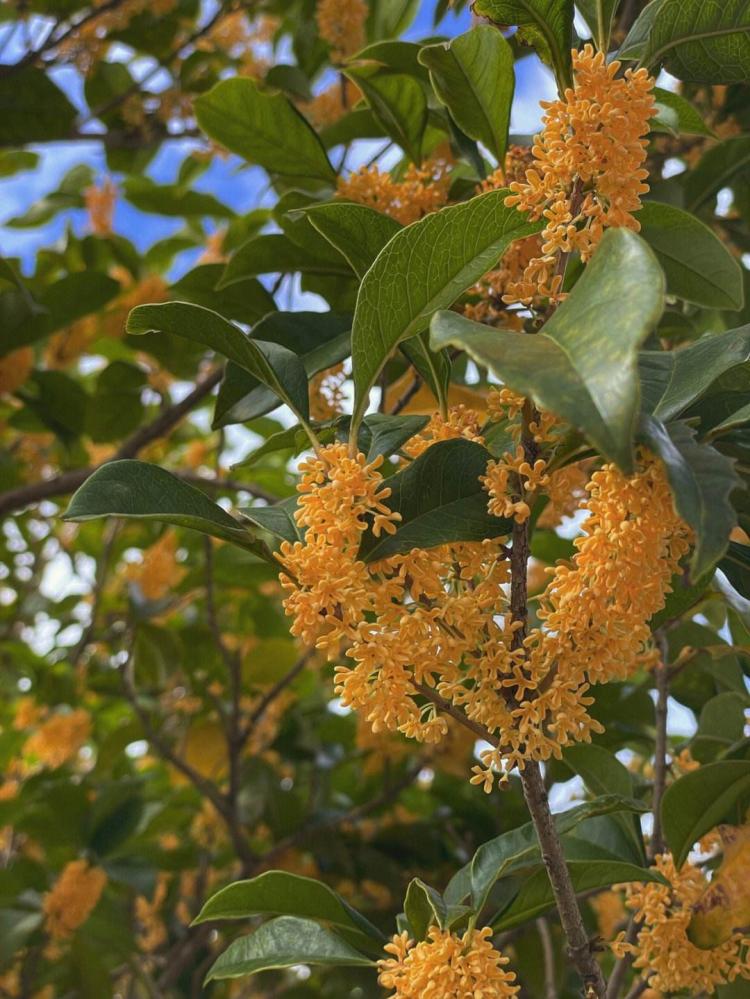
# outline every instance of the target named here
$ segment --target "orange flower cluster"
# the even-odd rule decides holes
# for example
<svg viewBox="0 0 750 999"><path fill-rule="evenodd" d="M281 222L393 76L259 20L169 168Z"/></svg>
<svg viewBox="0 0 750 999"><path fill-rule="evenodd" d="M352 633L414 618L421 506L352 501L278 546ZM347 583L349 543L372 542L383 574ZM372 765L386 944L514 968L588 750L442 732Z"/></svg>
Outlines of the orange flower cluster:
<svg viewBox="0 0 750 999"><path fill-rule="evenodd" d="M310 381L309 389L310 393L310 412L313 419L321 421L332 419L344 412L344 404L347 398L343 388L347 378L343 362L316 374Z"/></svg>
<svg viewBox="0 0 750 999"><path fill-rule="evenodd" d="M337 192L341 199L367 205L392 217L405 226L445 206L447 202L450 182L448 161L442 158L433 158L419 167L410 164L401 181L394 180L389 173L380 171L377 166L362 167L347 178L339 178Z"/></svg>
<svg viewBox="0 0 750 999"><path fill-rule="evenodd" d="M355 84L342 75L339 79L309 101L301 105L301 109L316 128L323 129L336 123L361 99L361 92Z"/></svg>
<svg viewBox="0 0 750 999"><path fill-rule="evenodd" d="M365 0L318 0L316 11L316 19L320 36L331 48L331 61L339 64L365 46L365 24L368 13L368 6Z"/></svg>
<svg viewBox="0 0 750 999"><path fill-rule="evenodd" d="M515 973L505 970L509 960L491 944L492 931L489 927L467 932L461 937L434 926L428 930L428 939L415 944L406 932L396 935L385 949L392 957L379 961L379 984L392 991L388 999L505 999L519 994Z"/></svg>
<svg viewBox="0 0 750 999"><path fill-rule="evenodd" d="M750 965L746 956L750 938L737 932L718 946L703 950L691 943L687 932L695 906L709 885L701 870L688 862L678 871L670 854L656 857L656 869L669 881L669 885L653 882L641 884L633 883L626 886L626 904L641 925L635 944L627 943L623 932L613 944L613 949L618 956L629 953L635 956L634 967L640 969L652 988L668 993L684 991L691 995L714 994L717 986L740 978L750 978Z"/></svg>
<svg viewBox="0 0 750 999"><path fill-rule="evenodd" d="M89 186L84 191L84 199L89 218L89 224L93 234L103 236L112 235L112 221L117 195L117 188L110 178L105 178L102 184Z"/></svg>
<svg viewBox="0 0 750 999"><path fill-rule="evenodd" d="M88 861L79 859L68 863L63 869L52 890L45 895L43 902L43 910L45 917L45 928L54 941L67 939L86 921L98 902L106 884L107 878L105 872L99 868L89 866Z"/></svg>
<svg viewBox="0 0 750 999"><path fill-rule="evenodd" d="M91 720L88 712L83 709L76 709L65 713L55 713L40 725L27 739L23 748L24 755L33 757L42 764L52 768L59 767L76 756L91 734Z"/></svg>
<svg viewBox="0 0 750 999"><path fill-rule="evenodd" d="M152 545L144 550L141 562L128 566L127 578L138 585L145 598L151 601L163 599L178 585L186 573L186 569L178 564L176 557L178 542L176 534L169 529Z"/></svg>
<svg viewBox="0 0 750 999"><path fill-rule="evenodd" d="M34 362L34 355L31 346L26 346L13 351L0 357L0 396L4 394L11 394L23 385L31 373Z"/></svg>
<svg viewBox="0 0 750 999"><path fill-rule="evenodd" d="M525 180L512 182L506 204L530 213L531 218L547 220L542 235L542 255L528 264L521 280L507 288L504 301L530 303L537 295L559 300L562 276L556 273L557 254L579 251L583 260L588 260L607 226L640 228L632 213L640 208L640 196L648 190L645 162L649 122L654 110L653 80L645 69L628 69L619 79L620 62L606 63L605 56L587 45L579 52L573 51L575 87L566 89L563 99L544 103L544 127L533 148L534 165L526 171Z"/></svg>

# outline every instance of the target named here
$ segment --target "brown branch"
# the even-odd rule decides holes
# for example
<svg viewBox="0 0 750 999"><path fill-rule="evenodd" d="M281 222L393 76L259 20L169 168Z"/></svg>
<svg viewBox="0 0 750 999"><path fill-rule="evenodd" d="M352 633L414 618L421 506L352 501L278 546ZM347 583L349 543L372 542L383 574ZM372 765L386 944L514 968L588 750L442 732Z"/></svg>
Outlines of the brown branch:
<svg viewBox="0 0 750 999"><path fill-rule="evenodd" d="M492 733L484 726L472 720L462 711L425 684L412 681L414 688L423 696L437 707L442 712L446 714L471 731L479 738L499 748L498 736Z"/></svg>
<svg viewBox="0 0 750 999"><path fill-rule="evenodd" d="M151 423L140 428L126 440L114 455L99 465L75 470L0 494L0 516L19 510L43 500L70 494L80 487L94 471L111 461L135 457L143 448L167 434L192 410L194 406L209 394L221 379L223 372L221 368L217 368L196 384L193 390L182 400L166 409Z"/></svg>
<svg viewBox="0 0 750 999"><path fill-rule="evenodd" d="M629 953L625 953L616 962L608 983L605 999L618 999L626 976L628 972L633 959L633 955ZM625 942L629 944L634 944L637 939L639 928L639 923L633 916L629 921L625 938Z"/></svg>
<svg viewBox="0 0 750 999"><path fill-rule="evenodd" d="M390 415L396 415L400 413L417 393L422 385L422 378L415 370L412 382L393 406L390 411Z"/></svg>
<svg viewBox="0 0 750 999"><path fill-rule="evenodd" d="M244 728L240 734L240 745L244 744L251 734L253 729L263 717L272 703L296 678L302 672L309 662L313 654L313 650L307 650L297 661L286 674L279 679L261 698L258 704L250 715Z"/></svg>
<svg viewBox="0 0 750 999"><path fill-rule="evenodd" d="M593 954L564 855L559 835L555 826L539 764L533 761L527 761L521 774L521 778L525 797L539 841L543 861L549 877L563 929L567 938L569 958L583 980L585 999L602 999L605 995L605 983L601 969Z"/></svg>

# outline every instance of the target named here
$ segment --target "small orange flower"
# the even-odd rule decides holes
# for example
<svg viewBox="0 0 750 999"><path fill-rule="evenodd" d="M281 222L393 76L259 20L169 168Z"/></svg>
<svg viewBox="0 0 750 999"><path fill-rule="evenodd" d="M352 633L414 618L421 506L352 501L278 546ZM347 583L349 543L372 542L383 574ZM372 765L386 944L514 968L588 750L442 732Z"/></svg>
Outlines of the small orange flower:
<svg viewBox="0 0 750 999"><path fill-rule="evenodd" d="M86 860L75 860L66 865L51 891L46 894L43 903L43 909L45 916L45 927L53 940L67 939L86 921L98 902L107 881L106 874L100 868L90 867Z"/></svg>

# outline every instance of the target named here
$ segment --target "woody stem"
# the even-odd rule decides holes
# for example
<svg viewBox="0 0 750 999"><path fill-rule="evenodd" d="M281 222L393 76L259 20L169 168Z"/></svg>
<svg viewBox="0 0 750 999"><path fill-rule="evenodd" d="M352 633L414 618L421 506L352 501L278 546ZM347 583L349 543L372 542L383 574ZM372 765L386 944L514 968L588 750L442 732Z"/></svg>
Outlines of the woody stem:
<svg viewBox="0 0 750 999"><path fill-rule="evenodd" d="M570 959L584 982L586 999L603 999L606 986L600 967L593 954L569 871L565 859L561 841L551 812L547 793L539 763L530 759L524 765L521 775L523 791L541 849L542 858L551 884L562 926L566 936ZM527 635L528 602L527 581L527 566L530 548L529 518L520 523L514 523L511 558L511 609L513 621L521 625L513 632L512 645L513 650L522 649ZM523 410L523 428L521 441L527 462L533 467L538 455L538 449L529 425L539 416L529 401Z"/></svg>

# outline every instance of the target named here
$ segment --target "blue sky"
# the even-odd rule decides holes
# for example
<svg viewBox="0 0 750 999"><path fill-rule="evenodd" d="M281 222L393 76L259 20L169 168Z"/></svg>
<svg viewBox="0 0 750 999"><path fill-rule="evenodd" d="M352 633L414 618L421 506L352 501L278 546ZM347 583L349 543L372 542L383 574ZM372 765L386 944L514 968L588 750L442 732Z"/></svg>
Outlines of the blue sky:
<svg viewBox="0 0 750 999"><path fill-rule="evenodd" d="M85 232L85 213L79 209L61 212L47 225L26 229L9 228L1 223L24 212L40 198L56 189L62 178L74 165L88 163L96 175L103 176L108 173L102 147L95 139L90 143L81 141L28 147L41 154L40 164L34 169L0 181L0 237L3 255L20 257L24 273L31 271L36 251L50 246L63 236L66 226L71 225L77 233ZM268 181L264 172L257 168L242 168L236 157L225 160L216 159L205 173L194 184L195 189L212 193L240 213L247 212L258 205ZM549 99L554 92L551 76L534 56L517 63L516 95L510 130L519 133L532 133L539 125L538 99ZM120 198L115 213L115 230L130 239L140 252L181 228L181 220L142 213ZM196 143L189 140L166 142L148 168L148 175L158 182L169 183L175 179L180 163ZM435 34L432 23L435 0L421 3L417 18L404 37L417 41ZM82 81L75 69L61 68L54 72L55 81L78 107L83 108ZM440 24L439 33L450 37L468 28L471 16L465 11L460 15L448 14ZM180 263L180 271L192 265L195 254L183 254ZM13 51L10 45L4 56L5 61L14 59ZM142 73L150 67L149 61L143 60Z"/></svg>

